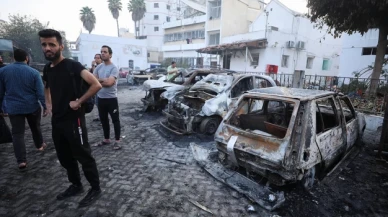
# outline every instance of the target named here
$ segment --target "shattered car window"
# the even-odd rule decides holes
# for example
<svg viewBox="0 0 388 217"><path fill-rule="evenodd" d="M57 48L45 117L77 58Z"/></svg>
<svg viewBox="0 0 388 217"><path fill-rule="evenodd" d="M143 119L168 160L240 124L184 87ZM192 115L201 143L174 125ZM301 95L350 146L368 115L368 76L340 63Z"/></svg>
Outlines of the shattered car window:
<svg viewBox="0 0 388 217"><path fill-rule="evenodd" d="M256 77L255 80L255 88L263 88L272 87L272 85L269 81L262 78L260 78Z"/></svg>
<svg viewBox="0 0 388 217"><path fill-rule="evenodd" d="M230 124L241 129L265 136L270 136L280 138L284 138L286 134L291 118L293 112L295 108L294 103L287 102L274 100L268 100L251 98L247 98L242 101L238 109L230 119Z"/></svg>
<svg viewBox="0 0 388 217"><path fill-rule="evenodd" d="M338 113L333 98L325 98L327 99L317 100L316 103L316 108L317 106L316 113L316 133L319 134L326 131L330 130L335 127L339 126L339 120Z"/></svg>
<svg viewBox="0 0 388 217"><path fill-rule="evenodd" d="M341 98L340 101L342 109L343 107L343 112L345 117L346 123L347 123L353 120L354 118L355 120L355 112L350 105L351 105L349 99L347 99Z"/></svg>
<svg viewBox="0 0 388 217"><path fill-rule="evenodd" d="M238 97L247 91L252 90L254 88L253 85L253 77L246 77L248 78L241 79L233 88L231 93L231 97L233 98Z"/></svg>

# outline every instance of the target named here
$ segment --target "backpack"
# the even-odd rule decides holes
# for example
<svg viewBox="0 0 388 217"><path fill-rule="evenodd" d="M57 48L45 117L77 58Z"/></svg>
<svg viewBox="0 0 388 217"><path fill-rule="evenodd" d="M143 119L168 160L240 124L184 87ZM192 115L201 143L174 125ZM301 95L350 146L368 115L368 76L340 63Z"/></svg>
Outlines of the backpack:
<svg viewBox="0 0 388 217"><path fill-rule="evenodd" d="M80 94L77 88L75 75L72 69L72 63L71 61L67 61L66 63L66 67L69 72L70 72L70 76L72 77L74 91L77 98L79 98L87 92L90 86L81 76L80 82L80 86L79 84L80 90ZM93 96L88 99L82 104L81 108L84 108L84 111L85 113L89 113L93 110L95 102L95 97ZM43 72L46 72L47 74L47 67L50 67L51 63L52 62L45 64Z"/></svg>

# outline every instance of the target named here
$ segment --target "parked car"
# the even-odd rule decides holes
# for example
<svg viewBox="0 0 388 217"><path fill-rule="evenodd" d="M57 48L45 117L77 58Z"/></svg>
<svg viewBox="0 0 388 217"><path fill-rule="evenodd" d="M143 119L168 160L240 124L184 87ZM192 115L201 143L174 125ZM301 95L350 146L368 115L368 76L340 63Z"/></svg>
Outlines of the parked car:
<svg viewBox="0 0 388 217"><path fill-rule="evenodd" d="M226 163L230 163L243 168L250 172L258 174L266 178L272 183L279 186L291 183L300 182L307 188L311 188L314 182L314 178L324 174L338 162L352 147L357 141L361 141L362 135L365 128L365 119L363 113L357 113L347 96L327 91L299 89L289 89L282 87L272 87L252 90L240 97L234 109L230 110L223 120L215 134L216 145L219 152L219 161Z"/></svg>
<svg viewBox="0 0 388 217"><path fill-rule="evenodd" d="M163 68L159 68L149 69L150 68L143 70L134 70L129 73L126 77L127 79L127 83L132 84L142 84L147 80L157 79L161 77L166 74L167 74L167 70Z"/></svg>
<svg viewBox="0 0 388 217"><path fill-rule="evenodd" d="M166 80L166 76L162 76L157 80L148 80L143 83L143 88L146 92L146 94L142 101L146 109L150 108L157 109L164 109L168 102L167 98L162 98L161 94L167 90L169 90L170 95L176 92L190 87L198 81L203 79L205 77L210 74L225 73L226 71L219 70L201 69L195 69L188 72L180 68L178 74L170 79L171 80Z"/></svg>
<svg viewBox="0 0 388 217"><path fill-rule="evenodd" d="M130 70L128 67L121 67L119 70L119 77L122 78L126 78Z"/></svg>
<svg viewBox="0 0 388 217"><path fill-rule="evenodd" d="M207 134L214 134L218 126L222 119L241 95L247 91L257 88L263 88L276 86L274 81L270 76L247 74L229 73L209 74L203 79L194 84L191 88L178 92L165 91L161 96L169 100L167 108L163 112L166 117L166 121L160 122L163 127L177 134L188 134L196 132Z"/></svg>

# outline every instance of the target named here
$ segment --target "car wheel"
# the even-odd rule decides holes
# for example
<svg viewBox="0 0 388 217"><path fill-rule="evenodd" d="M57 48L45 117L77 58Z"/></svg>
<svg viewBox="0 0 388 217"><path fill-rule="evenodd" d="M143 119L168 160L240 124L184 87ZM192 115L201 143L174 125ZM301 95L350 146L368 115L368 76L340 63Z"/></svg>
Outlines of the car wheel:
<svg viewBox="0 0 388 217"><path fill-rule="evenodd" d="M307 190L310 190L313 186L315 181L316 169L315 169L316 167L315 166L313 167L308 170L307 171L304 175L302 180L301 181L302 186Z"/></svg>
<svg viewBox="0 0 388 217"><path fill-rule="evenodd" d="M218 127L220 123L220 119L217 117L206 117L201 123L199 127L200 133L211 135L215 133L216 132Z"/></svg>

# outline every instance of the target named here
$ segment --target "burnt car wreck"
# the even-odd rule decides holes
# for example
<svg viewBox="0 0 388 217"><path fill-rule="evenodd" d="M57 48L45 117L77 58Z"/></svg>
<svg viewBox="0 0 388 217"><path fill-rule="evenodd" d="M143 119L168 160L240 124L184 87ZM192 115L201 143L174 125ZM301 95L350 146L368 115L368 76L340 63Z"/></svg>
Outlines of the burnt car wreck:
<svg viewBox="0 0 388 217"><path fill-rule="evenodd" d="M174 76L167 81L165 76L157 80L148 80L143 83L143 89L146 93L144 98L142 100L145 110L153 109L154 110L164 109L168 103L168 99L161 97L161 94L167 90L170 95L178 91L181 91L190 87L210 74L227 73L233 73L229 71L215 69L197 69L187 72L180 71Z"/></svg>
<svg viewBox="0 0 388 217"><path fill-rule="evenodd" d="M272 78L262 75L248 75L225 73L220 73L216 74L211 74L199 81L190 88L179 92L173 92L167 91L162 94L163 97L169 100L167 108L162 113L167 117L165 121L160 123L163 127L177 134L188 134L196 132L206 134L214 134L223 118L240 96L247 91L254 89L272 87L276 85Z"/></svg>
<svg viewBox="0 0 388 217"><path fill-rule="evenodd" d="M311 188L315 179L335 166L355 144L362 136L365 126L365 119L363 114L356 112L348 97L334 92L314 90L292 89L277 87L251 90L240 98L233 110L229 111L215 134L215 139L220 162L234 165L261 176L267 178L270 183L280 186L290 183L300 182L307 188Z"/></svg>

